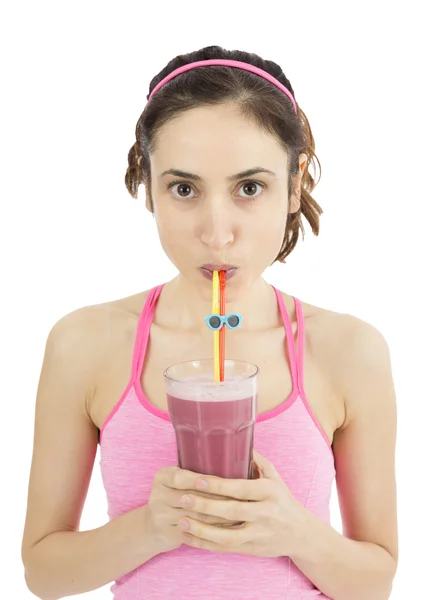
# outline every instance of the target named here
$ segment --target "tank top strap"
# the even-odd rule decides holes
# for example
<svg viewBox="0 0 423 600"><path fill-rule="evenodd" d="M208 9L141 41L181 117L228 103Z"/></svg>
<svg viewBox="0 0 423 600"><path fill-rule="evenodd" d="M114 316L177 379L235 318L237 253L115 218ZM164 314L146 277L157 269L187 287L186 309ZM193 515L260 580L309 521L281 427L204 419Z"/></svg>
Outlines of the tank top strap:
<svg viewBox="0 0 423 600"><path fill-rule="evenodd" d="M296 309L297 331L298 348L297 359L297 374L298 378L297 380L298 388L303 398L305 398L304 385L304 354L305 334L304 319L301 301L295 297L293 297L295 304Z"/></svg>
<svg viewBox="0 0 423 600"><path fill-rule="evenodd" d="M296 347L294 335L288 312L286 308L282 293L274 287L286 334L292 381L298 392L303 392L303 360L304 338L304 321L301 303L297 298L293 297L295 305L296 313L298 348L298 354L296 351Z"/></svg>
<svg viewBox="0 0 423 600"><path fill-rule="evenodd" d="M147 296L142 310L138 320L135 341L132 358L131 378L133 382L136 378L144 361L146 351L148 342L150 329L154 314L157 301L164 286L164 283L151 289Z"/></svg>

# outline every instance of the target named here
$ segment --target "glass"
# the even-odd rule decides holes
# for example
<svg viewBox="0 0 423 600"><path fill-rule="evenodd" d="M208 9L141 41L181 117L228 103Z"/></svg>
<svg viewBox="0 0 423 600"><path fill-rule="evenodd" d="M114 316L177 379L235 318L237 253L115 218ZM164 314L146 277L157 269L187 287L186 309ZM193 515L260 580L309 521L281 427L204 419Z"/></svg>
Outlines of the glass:
<svg viewBox="0 0 423 600"><path fill-rule="evenodd" d="M257 395L259 368L255 365L235 360L225 360L225 382L215 382L213 378L213 359L183 362L169 367L164 373L169 414L176 434L179 467L190 470L197 473L235 479L252 479L254 430L257 413Z"/></svg>

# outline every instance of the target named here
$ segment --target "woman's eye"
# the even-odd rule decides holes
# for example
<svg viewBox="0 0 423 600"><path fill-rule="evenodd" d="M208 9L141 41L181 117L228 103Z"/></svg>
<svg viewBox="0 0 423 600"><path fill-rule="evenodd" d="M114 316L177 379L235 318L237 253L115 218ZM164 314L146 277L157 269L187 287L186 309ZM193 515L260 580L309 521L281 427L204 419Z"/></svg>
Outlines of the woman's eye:
<svg viewBox="0 0 423 600"><path fill-rule="evenodd" d="M189 184L183 183L175 183L177 184L172 184L168 187L170 187L173 194L178 198L192 198L193 196L189 194L192 192L192 188Z"/></svg>
<svg viewBox="0 0 423 600"><path fill-rule="evenodd" d="M256 181L248 181L241 184L240 193L241 197L244 198L253 200L258 197L266 186L263 184ZM195 197L195 192L191 184L180 182L171 182L168 186L174 196L180 199L190 199Z"/></svg>
<svg viewBox="0 0 423 600"><path fill-rule="evenodd" d="M245 195L241 194L241 197L245 198L254 199L261 193L265 186L259 182L253 181L249 181L251 182L246 182L241 185L240 192L244 190Z"/></svg>

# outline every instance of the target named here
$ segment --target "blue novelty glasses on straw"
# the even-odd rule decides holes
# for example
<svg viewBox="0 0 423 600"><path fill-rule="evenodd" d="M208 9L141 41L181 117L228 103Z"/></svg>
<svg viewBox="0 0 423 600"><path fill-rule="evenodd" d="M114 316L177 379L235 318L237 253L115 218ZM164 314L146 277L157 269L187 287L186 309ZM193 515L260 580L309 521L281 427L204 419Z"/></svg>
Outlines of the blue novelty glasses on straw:
<svg viewBox="0 0 423 600"><path fill-rule="evenodd" d="M225 324L229 329L233 330L237 329L241 324L243 317L236 313L232 313L226 316L215 314L208 315L205 320L209 328L214 331L219 331Z"/></svg>

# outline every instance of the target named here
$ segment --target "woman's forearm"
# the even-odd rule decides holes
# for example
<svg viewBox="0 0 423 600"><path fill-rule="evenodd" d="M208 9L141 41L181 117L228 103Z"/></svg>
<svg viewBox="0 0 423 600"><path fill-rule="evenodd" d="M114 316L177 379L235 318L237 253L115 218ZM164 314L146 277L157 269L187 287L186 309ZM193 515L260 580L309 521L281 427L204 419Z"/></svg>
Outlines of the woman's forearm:
<svg viewBox="0 0 423 600"><path fill-rule="evenodd" d="M301 533L295 548L290 557L295 564L320 591L334 600L388 600L391 592L392 583L396 570L396 560L390 555L388 551L374 543L357 541L344 537L329 525L310 512L305 510L303 514L304 519L300 528Z"/></svg>
<svg viewBox="0 0 423 600"><path fill-rule="evenodd" d="M55 532L47 536L30 549L23 558L27 585L31 592L43 600L53 600L94 590L113 581L144 563L160 552L152 540L147 539L145 525L145 507L143 506L114 519L99 528L82 532L71 532L65 531Z"/></svg>

